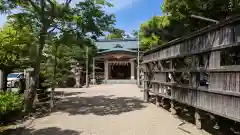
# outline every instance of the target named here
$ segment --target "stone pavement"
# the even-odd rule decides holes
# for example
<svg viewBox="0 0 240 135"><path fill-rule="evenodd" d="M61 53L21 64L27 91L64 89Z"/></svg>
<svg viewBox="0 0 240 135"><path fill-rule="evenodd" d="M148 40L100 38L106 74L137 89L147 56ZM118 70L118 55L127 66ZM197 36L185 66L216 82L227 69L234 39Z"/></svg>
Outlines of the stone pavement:
<svg viewBox="0 0 240 135"><path fill-rule="evenodd" d="M62 93L62 99L56 102L56 107L50 115L34 120L32 124L25 129L22 135L93 135L199 135L206 134L196 129L192 124L185 123L178 119L173 117L169 112L152 104L144 103L142 100L143 93L135 85L127 84L114 84L112 85L104 85L92 86L89 88L71 88L57 89L58 93Z"/></svg>

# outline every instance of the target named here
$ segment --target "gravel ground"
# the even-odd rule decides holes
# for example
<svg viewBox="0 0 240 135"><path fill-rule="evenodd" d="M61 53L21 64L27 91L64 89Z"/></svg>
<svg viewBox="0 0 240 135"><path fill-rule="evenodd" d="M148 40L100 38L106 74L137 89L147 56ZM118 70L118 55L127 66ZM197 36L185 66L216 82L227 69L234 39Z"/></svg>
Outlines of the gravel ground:
<svg viewBox="0 0 240 135"><path fill-rule="evenodd" d="M143 93L135 85L125 84L124 85L119 84L107 85L92 86L89 88L73 89L75 88L61 89L56 89L62 95L62 99L57 102L55 110L48 116L36 119L24 132L23 135L99 135L206 135L201 131L197 130L192 124L185 123L178 119L173 117L169 112L152 104L144 103L142 100Z"/></svg>

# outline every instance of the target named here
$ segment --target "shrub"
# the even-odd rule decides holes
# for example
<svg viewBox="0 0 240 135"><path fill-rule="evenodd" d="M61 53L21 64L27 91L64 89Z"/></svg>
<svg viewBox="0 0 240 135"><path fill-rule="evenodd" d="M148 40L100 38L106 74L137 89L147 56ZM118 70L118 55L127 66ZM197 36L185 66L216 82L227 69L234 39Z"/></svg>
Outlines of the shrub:
<svg viewBox="0 0 240 135"><path fill-rule="evenodd" d="M21 111L23 107L23 97L17 93L15 92L0 92L0 118L6 115Z"/></svg>
<svg viewBox="0 0 240 135"><path fill-rule="evenodd" d="M48 72L44 71L41 71L39 75L39 84L38 89L46 89L50 87L51 85L51 80L48 79L52 77L49 77L49 74L46 73Z"/></svg>

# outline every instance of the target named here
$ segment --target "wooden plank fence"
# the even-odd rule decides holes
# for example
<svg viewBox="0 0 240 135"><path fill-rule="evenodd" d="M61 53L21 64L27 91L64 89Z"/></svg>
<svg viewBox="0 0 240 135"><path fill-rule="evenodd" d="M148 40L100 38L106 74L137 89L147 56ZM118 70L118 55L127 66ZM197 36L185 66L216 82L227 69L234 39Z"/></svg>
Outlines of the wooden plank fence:
<svg viewBox="0 0 240 135"><path fill-rule="evenodd" d="M240 15L238 15L227 19L217 24L212 25L178 39L172 41L166 44L153 49L144 53L143 59L144 73L144 91L145 99L148 100L146 96L149 92L164 98L191 106L198 109L239 122L240 122Z"/></svg>

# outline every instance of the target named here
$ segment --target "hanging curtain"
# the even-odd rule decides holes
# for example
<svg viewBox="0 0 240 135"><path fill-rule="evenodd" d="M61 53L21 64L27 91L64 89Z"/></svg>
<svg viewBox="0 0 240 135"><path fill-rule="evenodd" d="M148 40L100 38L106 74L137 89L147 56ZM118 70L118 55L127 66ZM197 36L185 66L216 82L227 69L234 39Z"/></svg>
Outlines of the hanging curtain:
<svg viewBox="0 0 240 135"><path fill-rule="evenodd" d="M113 67L114 66L126 66L130 63L128 62L122 62L114 61L111 63L112 69Z"/></svg>

